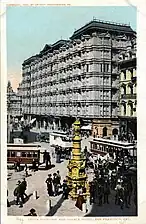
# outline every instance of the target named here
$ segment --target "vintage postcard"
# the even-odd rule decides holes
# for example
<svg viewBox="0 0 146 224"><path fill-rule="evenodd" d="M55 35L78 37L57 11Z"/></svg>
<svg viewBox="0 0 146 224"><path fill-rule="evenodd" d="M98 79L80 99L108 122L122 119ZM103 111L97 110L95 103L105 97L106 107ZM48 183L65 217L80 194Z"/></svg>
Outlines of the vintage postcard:
<svg viewBox="0 0 146 224"><path fill-rule="evenodd" d="M91 221L105 223L109 222L114 223L145 223L144 214L144 206L146 211L145 175L144 170L145 146L145 96L145 75L145 56L143 52L145 48L144 31L146 16L143 4L137 1L104 1L99 4L95 1L81 3L74 1L48 1L44 2L30 1L10 1L1 3L2 63L1 83L3 103L1 109L3 121L2 127L1 174L3 180L1 204L3 211L2 223L13 221L17 223L30 223L54 221L87 222Z"/></svg>

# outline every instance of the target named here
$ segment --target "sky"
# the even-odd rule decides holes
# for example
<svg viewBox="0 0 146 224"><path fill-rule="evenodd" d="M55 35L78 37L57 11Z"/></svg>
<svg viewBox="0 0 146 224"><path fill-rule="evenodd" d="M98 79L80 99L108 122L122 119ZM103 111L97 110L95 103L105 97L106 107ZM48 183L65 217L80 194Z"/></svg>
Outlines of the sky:
<svg viewBox="0 0 146 224"><path fill-rule="evenodd" d="M117 7L109 6L57 6L59 7L45 6L46 7L40 6L35 7L33 6L8 6L6 19L7 23L7 70L7 79L11 81L12 87L16 90L20 81L22 77L21 73L21 69L23 61L32 56L40 52L46 44L51 44L55 43L58 39L68 39L72 35L74 31L89 22L95 17L98 19L116 22L123 23L130 23L130 25L136 32L136 8L132 6L115 6Z"/></svg>

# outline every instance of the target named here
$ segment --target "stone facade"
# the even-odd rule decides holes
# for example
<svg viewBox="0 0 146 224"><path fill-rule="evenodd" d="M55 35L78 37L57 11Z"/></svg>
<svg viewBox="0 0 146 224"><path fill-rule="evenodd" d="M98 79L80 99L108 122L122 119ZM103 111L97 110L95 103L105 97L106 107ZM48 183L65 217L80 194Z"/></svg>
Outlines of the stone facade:
<svg viewBox="0 0 146 224"><path fill-rule="evenodd" d="M93 128L99 125L96 119L104 120L104 123L110 123L110 129L114 122L118 128L118 123L114 120L118 118L118 104L119 94L118 89L119 81L119 77L117 61L119 53L119 50L124 50L131 41L131 40L135 34L131 27L127 25L112 24L99 21L92 21L83 27L75 31L69 40L60 40L50 46L46 44L43 50L38 54L24 61L22 68L23 72L22 73L23 79L21 84L22 96L22 110L24 115L34 117L39 121L43 119L42 125L51 125L54 120L57 126L61 126L65 123L70 126L72 122L72 118L79 117L81 120L86 119L90 124L93 120Z"/></svg>
<svg viewBox="0 0 146 224"><path fill-rule="evenodd" d="M132 138L137 139L137 88L137 83L136 62L136 43L135 39L134 39L131 45L127 47L127 51L125 52L121 52L119 64L120 72L120 103L119 107L120 109L119 113L120 123L120 134L121 136L125 136L125 138L130 139Z"/></svg>

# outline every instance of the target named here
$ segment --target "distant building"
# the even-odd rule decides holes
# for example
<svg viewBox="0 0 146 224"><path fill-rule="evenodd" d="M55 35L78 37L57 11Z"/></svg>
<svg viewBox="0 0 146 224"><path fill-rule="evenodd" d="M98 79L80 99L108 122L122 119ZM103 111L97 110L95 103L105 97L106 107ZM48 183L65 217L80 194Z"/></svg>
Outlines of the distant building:
<svg viewBox="0 0 146 224"><path fill-rule="evenodd" d="M37 127L43 127L47 126L55 128L70 127L77 116L80 118L82 124L87 125L92 124L93 129L92 134L98 136L110 136L114 133L118 134L119 132L118 112L119 88L119 76L117 60L118 59L119 51L126 50L127 44L128 46L135 35L135 33L129 25L112 23L93 20L73 33L69 40L60 40L51 45L46 44L44 48L40 53L25 60L22 66L22 77L23 77L21 85L22 99L22 111L25 119L31 120L32 118L36 118L36 123Z"/></svg>
<svg viewBox="0 0 146 224"><path fill-rule="evenodd" d="M119 113L120 125L120 136L130 140L135 139L137 139L137 86L136 59L136 40L134 39L132 43L127 46L127 51L125 52L121 52L120 57L119 65L120 73L120 105L119 103L120 109Z"/></svg>
<svg viewBox="0 0 146 224"><path fill-rule="evenodd" d="M10 81L8 81L7 90L7 110L10 115L11 119L15 120L12 118L20 118L22 115L22 100L21 96L17 93L13 91Z"/></svg>

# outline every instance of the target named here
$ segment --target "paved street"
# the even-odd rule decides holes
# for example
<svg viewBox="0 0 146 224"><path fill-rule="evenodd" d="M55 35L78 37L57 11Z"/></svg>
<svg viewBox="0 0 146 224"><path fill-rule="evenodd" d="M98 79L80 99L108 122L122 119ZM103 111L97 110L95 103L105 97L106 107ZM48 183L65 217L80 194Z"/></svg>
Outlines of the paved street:
<svg viewBox="0 0 146 224"><path fill-rule="evenodd" d="M48 213L47 205L47 201L49 198L47 193L47 189L45 181L46 180L49 173L53 174L55 172L59 169L62 180L66 177L67 171L67 167L68 161L66 161L66 160L59 164L56 164L55 159L52 158L52 162L55 166L55 167L49 170L40 170L35 173L35 174L30 171L29 171L32 176L30 176L26 179L28 184L27 191L26 190L27 195L30 195L29 200L24 204L23 208L19 208L19 206L15 205L14 199L13 192L16 186L18 180L20 180L21 181L24 177L24 171L18 172L18 173L13 170L8 170L8 175L10 178L8 181L9 200L11 205L12 206L8 208L8 215L12 215L16 216L20 215L24 215L28 214L31 208L35 208L39 216L44 216L48 215L48 216L52 215L57 216L84 216L84 213L77 208L75 206L75 202L70 199L68 200L64 200L63 202L61 195L54 197L50 197L51 201L51 206L54 208L52 208L50 213ZM41 147L47 149L51 151L49 143L41 142ZM31 194L36 190L37 192L39 197L37 200L33 199L33 195ZM82 141L82 145L83 149L87 144L88 146L88 139L86 139ZM90 174L89 181L92 177L92 175Z"/></svg>
<svg viewBox="0 0 146 224"><path fill-rule="evenodd" d="M58 216L75 216L75 215L79 216L83 216L85 214L78 209L74 206L75 202L74 203L71 199L63 201L60 196L62 195L54 197L50 197L51 201L51 204L53 208L51 213L48 214L47 203L48 198L46 185L45 181L47 177L48 173L53 173L59 170L63 181L63 178L65 178L67 169L66 168L68 161L66 161L60 164L56 164L55 167L50 170L46 171L39 171L34 174L33 172L32 176L28 177L27 180L28 185L26 193L30 196L29 200L25 203L23 208L19 208L19 206L15 205L14 204L14 200L13 191L15 187L18 180L22 180L24 172L23 171L19 173L15 173L15 171L8 171L9 174L12 174L10 180L8 181L9 199L11 205L12 206L8 208L8 215L12 215L16 216L20 215L24 215L28 214L31 208L35 208L39 216L53 215ZM34 190L36 190L38 194L39 198L37 200L33 199L33 195L30 194L32 194Z"/></svg>
<svg viewBox="0 0 146 224"><path fill-rule="evenodd" d="M18 173L13 170L8 170L8 175L10 178L8 181L9 200L11 205L8 209L8 215L12 215L17 216L24 215L28 214L31 208L35 208L39 216L47 216L45 215L52 216L93 216L131 216L135 215L135 207L133 203L133 196L131 201L132 201L130 208L125 208L121 211L120 207L114 204L115 197L115 193L116 192L112 191L110 197L110 205L106 204L100 207L96 204L93 204L87 214L85 214L77 208L75 206L75 202L70 199L66 200L62 200L61 194L55 197L50 197L52 209L48 214L47 201L49 198L47 193L47 189L45 181L49 173L53 174L55 171L59 170L63 181L66 176L67 172L67 168L68 161L64 160L60 164L56 164L55 160L56 159L52 158L52 163L56 166L48 170L40 170L35 173L31 173L31 171L29 171L32 176L29 176L27 179L28 186L26 191L27 195L30 195L29 200L24 204L23 208L20 208L14 204L14 200L13 191L15 188L18 180L22 180L24 176L24 171L18 172ZM89 139L83 139L81 143L83 149L86 145L89 149ZM41 142L41 146L51 151L49 143ZM32 193L37 190L38 195L38 199L33 199ZM89 169L89 182L93 176Z"/></svg>
<svg viewBox="0 0 146 224"><path fill-rule="evenodd" d="M132 200L131 199L131 204L130 208L125 208L125 206L123 210L119 207L121 206L115 205L115 191L111 191L111 195L109 196L109 200L110 204L103 204L102 206L98 206L97 203L93 204L90 211L85 216L89 217L108 216L136 216L136 211L135 206L133 201L133 197L131 198Z"/></svg>

